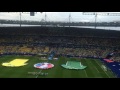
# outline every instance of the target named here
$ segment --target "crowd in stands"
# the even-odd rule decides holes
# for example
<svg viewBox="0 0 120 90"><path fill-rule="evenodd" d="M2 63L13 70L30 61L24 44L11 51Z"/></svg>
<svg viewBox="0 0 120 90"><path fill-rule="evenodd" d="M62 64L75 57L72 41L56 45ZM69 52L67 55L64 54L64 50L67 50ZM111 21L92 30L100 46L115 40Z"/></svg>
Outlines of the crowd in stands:
<svg viewBox="0 0 120 90"><path fill-rule="evenodd" d="M111 47L112 46L119 47L120 45L120 38L106 38L90 37L77 37L63 36L65 37L57 36L38 36L40 35L36 36L32 35L34 36L29 35L31 36L21 36L9 35L7 36L0 36L0 44L4 44L2 45L7 44L40 44L45 43L43 44L48 43L53 43L68 44L83 45L87 45L102 46L107 46Z"/></svg>
<svg viewBox="0 0 120 90"><path fill-rule="evenodd" d="M81 35L81 31L77 32L78 33L76 37L76 33L71 33L75 31L62 30L61 33L59 30L59 29L55 31L54 29L52 32L51 27L49 31L48 28L45 28L42 27L43 30L38 30L42 28L32 28L33 29L31 32L31 28L27 28L27 31L26 28L22 28L21 30L15 31L17 29L13 28L9 30L11 31L7 30L10 28L0 28L0 52L1 54L8 53L13 53L32 54L45 53L50 54L50 52L55 51L56 53L56 55L60 55L64 56L67 55L76 56L83 57L81 56L88 57L93 57L104 58L108 53L113 51L114 49L118 49L118 51L120 51L120 37L118 36L118 32L114 33L113 31L113 36L110 32L110 36L106 36L107 34L107 32L105 30L106 34L104 36L100 37L100 36L96 36L98 32L92 36L91 36L92 34L91 33L89 34L86 30L86 33L82 31L82 33ZM120 56L119 54L120 52L118 52L118 54L112 59L119 61L120 61ZM60 33L61 35L60 35L56 33ZM92 32L92 33L96 33L94 32ZM28 30L30 29L30 31ZM44 30L46 29L46 31ZM78 31L78 29L76 30ZM99 34L101 35L101 33ZM114 34L115 33L115 35Z"/></svg>

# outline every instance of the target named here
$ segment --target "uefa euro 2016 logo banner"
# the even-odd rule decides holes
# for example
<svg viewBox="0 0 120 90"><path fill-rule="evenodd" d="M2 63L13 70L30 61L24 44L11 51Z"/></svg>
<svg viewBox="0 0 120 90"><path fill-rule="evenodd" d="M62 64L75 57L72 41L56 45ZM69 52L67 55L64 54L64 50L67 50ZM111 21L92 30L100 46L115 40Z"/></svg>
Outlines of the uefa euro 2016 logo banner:
<svg viewBox="0 0 120 90"><path fill-rule="evenodd" d="M49 69L54 67L54 65L50 63L38 63L34 65L35 68L42 69Z"/></svg>

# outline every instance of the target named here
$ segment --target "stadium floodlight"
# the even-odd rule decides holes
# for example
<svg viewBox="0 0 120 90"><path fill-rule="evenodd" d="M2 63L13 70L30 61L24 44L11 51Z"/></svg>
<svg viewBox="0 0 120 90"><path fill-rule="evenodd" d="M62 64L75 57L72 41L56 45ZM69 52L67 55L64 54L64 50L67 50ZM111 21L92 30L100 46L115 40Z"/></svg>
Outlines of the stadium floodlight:
<svg viewBox="0 0 120 90"><path fill-rule="evenodd" d="M97 17L98 15L107 16L120 16L120 13L111 13L99 12L83 12L83 15L95 15L95 30L96 28L96 22L97 24L96 20L97 22Z"/></svg>

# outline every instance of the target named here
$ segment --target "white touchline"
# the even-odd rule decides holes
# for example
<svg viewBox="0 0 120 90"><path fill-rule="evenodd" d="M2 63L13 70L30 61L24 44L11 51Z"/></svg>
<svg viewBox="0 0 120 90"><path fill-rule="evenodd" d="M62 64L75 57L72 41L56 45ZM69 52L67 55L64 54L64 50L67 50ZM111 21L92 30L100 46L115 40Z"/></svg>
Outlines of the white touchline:
<svg viewBox="0 0 120 90"><path fill-rule="evenodd" d="M84 70L84 71L86 75L87 78L88 76L86 72L86 70Z"/></svg>
<svg viewBox="0 0 120 90"><path fill-rule="evenodd" d="M95 59L95 61L100 67L106 74L110 79L109 75L101 68L101 67L96 61Z"/></svg>
<svg viewBox="0 0 120 90"><path fill-rule="evenodd" d="M96 67L94 66L99 73L100 73Z"/></svg>
<svg viewBox="0 0 120 90"><path fill-rule="evenodd" d="M100 73L96 67L94 65L95 69L99 72L97 73ZM91 62L90 60L91 64L93 63Z"/></svg>

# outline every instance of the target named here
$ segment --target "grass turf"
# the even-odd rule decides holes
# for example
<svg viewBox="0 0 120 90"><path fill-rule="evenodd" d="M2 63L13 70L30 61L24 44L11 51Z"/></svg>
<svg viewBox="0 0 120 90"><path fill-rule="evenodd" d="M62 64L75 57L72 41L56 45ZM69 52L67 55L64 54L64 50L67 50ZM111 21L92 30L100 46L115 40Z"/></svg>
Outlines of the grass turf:
<svg viewBox="0 0 120 90"><path fill-rule="evenodd" d="M100 60L94 59L84 59L68 58L60 57L59 60L52 60L48 61L48 62L53 63L55 67L51 69L46 70L42 70L34 68L33 65L37 63L43 62L47 62L47 61L45 61L39 59L41 58L30 56L3 56L1 57L0 58L0 78L37 78L35 77L40 78L115 78L115 77L111 71L104 71L101 67L101 65L103 65ZM87 68L83 70L69 70L62 67L60 66L63 64L64 64L68 61L73 61L71 60L76 61L80 61L82 64L83 65L87 66ZM28 64L26 66L20 67L4 67L3 68L2 63L7 62L8 62L14 59L19 59L17 58L22 59L29 59ZM49 74L45 76L37 75L39 72L46 73L47 73Z"/></svg>

